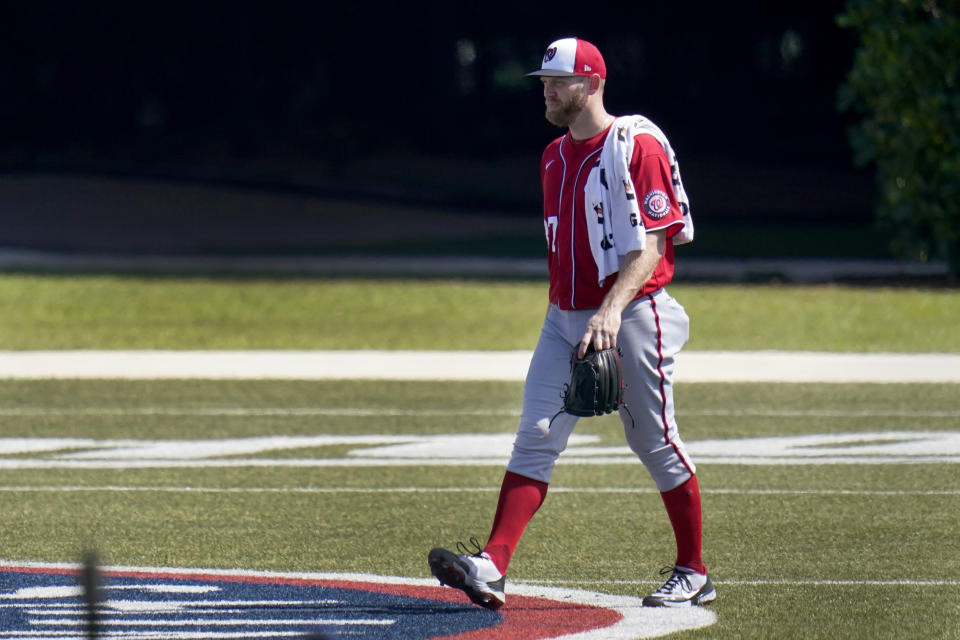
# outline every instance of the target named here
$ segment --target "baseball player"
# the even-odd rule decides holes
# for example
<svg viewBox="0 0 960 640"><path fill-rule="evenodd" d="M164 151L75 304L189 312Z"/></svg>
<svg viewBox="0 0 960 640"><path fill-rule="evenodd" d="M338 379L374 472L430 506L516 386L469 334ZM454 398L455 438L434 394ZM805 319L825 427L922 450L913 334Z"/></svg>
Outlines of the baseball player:
<svg viewBox="0 0 960 640"><path fill-rule="evenodd" d="M701 503L695 467L677 431L672 390L675 356L687 340L689 321L683 307L664 290L674 274L674 245L692 240L692 219L673 150L661 130L643 116L614 117L604 110L605 63L597 47L579 38L564 38L549 44L540 69L528 74L542 80L547 120L567 132L546 147L540 165L545 236L549 270L549 307L526 378L520 423L502 485L490 535L485 546L473 554L436 547L427 555L431 571L443 584L463 590L473 603L495 610L505 603L505 574L525 527L544 502L555 463L579 418L563 411L563 388L569 378L571 351L583 356L590 344L598 350L618 345L623 353L624 403L619 410L627 443L645 466L660 491L675 535L677 555L665 584L642 600L645 606L685 606L710 604L717 597L701 556Z"/></svg>

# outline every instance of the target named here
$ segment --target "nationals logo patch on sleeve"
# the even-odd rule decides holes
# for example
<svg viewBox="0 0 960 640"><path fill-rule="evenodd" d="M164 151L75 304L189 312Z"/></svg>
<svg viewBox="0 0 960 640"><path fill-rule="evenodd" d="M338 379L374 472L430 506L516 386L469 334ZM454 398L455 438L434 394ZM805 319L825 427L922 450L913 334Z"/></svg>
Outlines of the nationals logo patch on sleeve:
<svg viewBox="0 0 960 640"><path fill-rule="evenodd" d="M644 210L647 216L653 219L661 219L669 213L670 209L670 200L667 194L661 190L653 190L646 195L643 202Z"/></svg>

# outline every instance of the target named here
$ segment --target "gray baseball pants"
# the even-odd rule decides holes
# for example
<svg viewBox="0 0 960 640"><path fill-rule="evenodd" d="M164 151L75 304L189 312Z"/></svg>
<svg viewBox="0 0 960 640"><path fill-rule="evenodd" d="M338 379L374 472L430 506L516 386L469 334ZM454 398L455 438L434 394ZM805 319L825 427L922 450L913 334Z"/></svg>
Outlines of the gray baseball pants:
<svg viewBox="0 0 960 640"><path fill-rule="evenodd" d="M623 311L618 343L623 353L624 404L619 411L627 443L645 466L660 491L668 491L687 481L696 470L680 438L674 414L673 388L674 358L689 338L689 319L683 307L662 288L631 303ZM594 309L566 311L550 305L526 378L521 419L507 471L549 483L557 458L565 449L578 418L562 411L563 389L569 380L571 352L584 335L587 321L595 313Z"/></svg>

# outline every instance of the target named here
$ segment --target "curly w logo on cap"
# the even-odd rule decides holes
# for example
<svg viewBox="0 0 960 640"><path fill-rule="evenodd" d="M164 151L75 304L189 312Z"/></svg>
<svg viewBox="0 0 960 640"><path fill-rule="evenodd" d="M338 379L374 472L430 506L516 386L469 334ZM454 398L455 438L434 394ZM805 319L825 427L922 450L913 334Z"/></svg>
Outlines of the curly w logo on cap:
<svg viewBox="0 0 960 640"><path fill-rule="evenodd" d="M606 78L606 69L604 60L596 46L584 40L572 37L558 40L550 44L546 50L539 70L526 74L528 76L588 76L598 75L602 78Z"/></svg>

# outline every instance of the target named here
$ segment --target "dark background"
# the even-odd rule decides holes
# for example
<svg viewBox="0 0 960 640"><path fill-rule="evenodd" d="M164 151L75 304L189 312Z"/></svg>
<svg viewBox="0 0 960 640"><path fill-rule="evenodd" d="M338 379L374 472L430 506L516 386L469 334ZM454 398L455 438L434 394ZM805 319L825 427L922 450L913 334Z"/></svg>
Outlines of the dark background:
<svg viewBox="0 0 960 640"><path fill-rule="evenodd" d="M0 26L0 122L0 173L8 177L90 176L263 189L304 195L414 205L539 218L538 158L543 146L560 132L544 121L540 84L522 74L538 67L544 47L555 38L576 35L597 43L608 63L607 108L613 114L642 113L661 125L677 151L698 228L741 235L740 230L772 225L814 234L826 225L851 229L869 226L873 182L869 174L853 167L844 129L852 122L834 108L836 92L852 63L856 35L834 25L843 1L791 0L775 3L439 2L435 3L201 2L38 2L13 3ZM35 218L47 229L104 213L0 206L0 246L44 245L38 234L16 235ZM302 247L322 246L322 227ZM777 252L792 254L794 242L786 236ZM884 249L860 248L870 255Z"/></svg>

